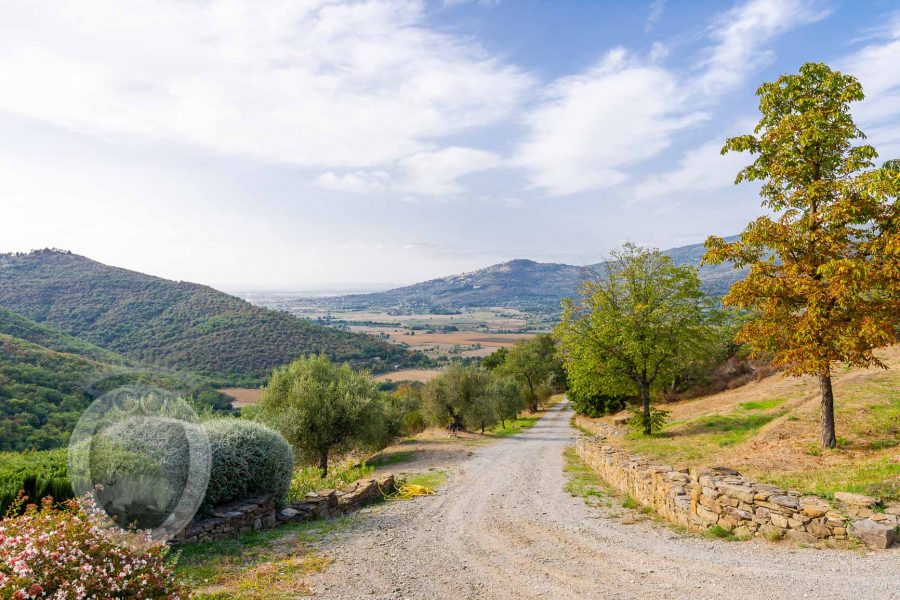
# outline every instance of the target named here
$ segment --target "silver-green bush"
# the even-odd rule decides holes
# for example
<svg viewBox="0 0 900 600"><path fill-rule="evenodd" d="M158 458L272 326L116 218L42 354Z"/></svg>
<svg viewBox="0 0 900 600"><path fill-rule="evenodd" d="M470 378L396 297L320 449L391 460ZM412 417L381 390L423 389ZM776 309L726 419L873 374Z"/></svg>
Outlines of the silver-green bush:
<svg viewBox="0 0 900 600"><path fill-rule="evenodd" d="M279 505L284 502L291 482L294 460L293 450L282 435L260 423L238 419L227 418L204 422L208 434L212 455L212 469L204 502L209 507L236 500L267 494L272 494Z"/></svg>

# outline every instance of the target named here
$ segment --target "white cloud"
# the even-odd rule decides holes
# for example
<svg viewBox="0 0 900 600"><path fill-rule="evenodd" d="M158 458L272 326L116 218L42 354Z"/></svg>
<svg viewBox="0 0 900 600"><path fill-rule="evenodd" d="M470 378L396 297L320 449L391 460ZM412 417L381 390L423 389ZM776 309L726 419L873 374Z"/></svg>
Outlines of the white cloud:
<svg viewBox="0 0 900 600"><path fill-rule="evenodd" d="M707 51L708 56L701 63L701 74L693 84L701 92L707 95L717 95L735 88L742 83L751 71L770 62L774 55L763 48L764 44L776 36L802 25L817 21L828 15L830 11L820 7L813 0L750 0L737 6L716 18L709 34L714 43Z"/></svg>
<svg viewBox="0 0 900 600"><path fill-rule="evenodd" d="M688 192L705 192L723 188L733 185L737 172L749 162L748 156L735 153L721 154L721 149L724 143L724 137L711 140L685 153L674 169L663 173L646 177L632 189L631 203L650 199L671 197Z"/></svg>
<svg viewBox="0 0 900 600"><path fill-rule="evenodd" d="M838 68L844 72L855 76L859 79L867 98L853 107L854 115L861 127L869 137L868 142L874 145L884 159L900 157L900 57L900 13L896 13L888 20L888 24L877 33L875 42L867 45L838 61Z"/></svg>
<svg viewBox="0 0 900 600"><path fill-rule="evenodd" d="M371 172L359 171L341 175L328 171L316 177L316 185L325 189L362 194L384 191L387 187L390 178L389 174L383 171L375 171Z"/></svg>
<svg viewBox="0 0 900 600"><path fill-rule="evenodd" d="M402 160L399 167L406 179L397 184L397 188L408 193L435 196L443 196L456 195L462 192L463 188L458 180L466 175L498 168L502 163L502 159L496 154L478 149L459 147L449 147L438 151L419 153Z"/></svg>
<svg viewBox="0 0 900 600"><path fill-rule="evenodd" d="M621 48L610 52L592 69L582 74L559 80L549 88L545 100L528 118L529 133L514 157L515 164L528 169L531 183L551 195L565 195L608 187L626 180L625 168L652 157L669 146L674 133L705 118L705 114L689 111L685 105L685 96L674 76L662 68L637 60Z"/></svg>
<svg viewBox="0 0 900 600"><path fill-rule="evenodd" d="M421 0L394 0L341 3L325 0L265 2L217 0L209 2L114 0L65 4L37 0L5 4L0 25L0 80L4 81L0 110L86 132L168 140L260 160L330 168L373 168L434 146L436 138L507 119L533 81L529 75L492 57L470 39L427 29Z"/></svg>
<svg viewBox="0 0 900 600"><path fill-rule="evenodd" d="M645 24L645 32L650 32L661 18L665 8L666 0L653 0L650 4L647 18Z"/></svg>

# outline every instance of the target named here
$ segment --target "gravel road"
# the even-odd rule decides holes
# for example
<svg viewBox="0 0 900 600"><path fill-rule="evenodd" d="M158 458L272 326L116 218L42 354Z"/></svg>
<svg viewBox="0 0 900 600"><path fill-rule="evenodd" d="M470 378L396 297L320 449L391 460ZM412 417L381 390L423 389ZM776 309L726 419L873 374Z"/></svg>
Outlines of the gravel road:
<svg viewBox="0 0 900 600"><path fill-rule="evenodd" d="M316 596L329 599L533 599L674 598L837 598L846 599L900 598L900 550L873 552L805 549L760 541L728 542L675 533L662 525L646 521L626 525L608 509L595 508L564 492L563 449L574 444L576 431L569 426L571 412L564 403L550 412L529 431L479 448L451 474L450 481L435 496L377 506L362 511L345 531L324 541L318 550L335 559L329 569L310 580Z"/></svg>

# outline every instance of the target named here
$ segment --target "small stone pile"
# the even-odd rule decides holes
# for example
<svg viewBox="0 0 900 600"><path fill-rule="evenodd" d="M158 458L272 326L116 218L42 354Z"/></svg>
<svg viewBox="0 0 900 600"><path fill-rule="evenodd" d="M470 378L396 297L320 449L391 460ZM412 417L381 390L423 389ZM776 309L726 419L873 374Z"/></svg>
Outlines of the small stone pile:
<svg viewBox="0 0 900 600"><path fill-rule="evenodd" d="M190 543L225 539L256 531L266 530L285 522L310 520L318 518L331 518L354 511L363 506L378 500L395 490L395 480L393 474L381 477L361 480L339 490L331 489L308 493L306 497L278 510L271 496L262 496L224 505L198 514L186 528L174 537L173 543Z"/></svg>
<svg viewBox="0 0 900 600"><path fill-rule="evenodd" d="M852 536L873 547L885 549L894 543L900 523L900 505L885 505L877 499L856 494L836 493L834 505L819 497L809 496L748 480L735 470L724 467L677 470L670 466L657 464L642 457L630 455L620 448L604 442L605 435L579 439L577 449L579 456L613 487L652 508L667 520L695 530L703 530L716 525L740 537L762 536L772 540L786 538L801 543L814 543L824 540L843 541Z"/></svg>

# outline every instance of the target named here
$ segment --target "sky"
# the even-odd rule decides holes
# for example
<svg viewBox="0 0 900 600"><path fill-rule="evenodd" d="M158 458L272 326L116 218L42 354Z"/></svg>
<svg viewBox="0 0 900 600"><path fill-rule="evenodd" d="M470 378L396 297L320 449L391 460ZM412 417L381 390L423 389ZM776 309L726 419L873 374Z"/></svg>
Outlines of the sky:
<svg viewBox="0 0 900 600"><path fill-rule="evenodd" d="M610 1L457 0L285 1L0 1L0 253L55 246L127 269L234 290L378 289L466 271L517 258L577 264L594 263L627 240L663 249L703 241L709 234L732 235L762 212L756 186L734 184L735 173L750 159L718 152L727 136L751 132L757 118L757 85L816 60L859 77L868 97L852 110L882 159L900 158L900 5L889 0Z"/></svg>

